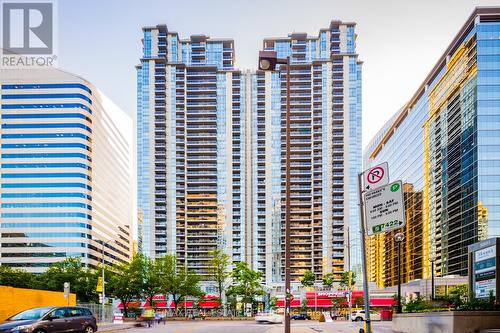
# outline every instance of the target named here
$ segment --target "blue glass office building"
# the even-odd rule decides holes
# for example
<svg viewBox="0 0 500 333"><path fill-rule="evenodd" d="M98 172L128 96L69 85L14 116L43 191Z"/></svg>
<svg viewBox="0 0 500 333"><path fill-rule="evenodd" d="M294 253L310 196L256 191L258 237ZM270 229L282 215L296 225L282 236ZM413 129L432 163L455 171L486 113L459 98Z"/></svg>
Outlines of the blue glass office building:
<svg viewBox="0 0 500 333"><path fill-rule="evenodd" d="M0 163L0 264L35 272L42 272L51 264L67 257L80 257L83 263L95 268L101 260L101 246L103 241L114 240L108 243L104 252L106 263L129 260L131 252L131 237L129 228L132 222L131 195L131 152L130 140L132 120L88 82L76 76L54 69L0 70L1 96Z"/></svg>

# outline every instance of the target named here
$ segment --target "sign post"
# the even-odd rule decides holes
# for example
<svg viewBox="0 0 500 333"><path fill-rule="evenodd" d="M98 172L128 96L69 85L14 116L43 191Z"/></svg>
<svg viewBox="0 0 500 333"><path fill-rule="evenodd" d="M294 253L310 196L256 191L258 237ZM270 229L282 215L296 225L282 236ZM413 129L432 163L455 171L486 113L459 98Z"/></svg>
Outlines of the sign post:
<svg viewBox="0 0 500 333"><path fill-rule="evenodd" d="M366 257L366 247L365 240L366 234L371 235L397 229L403 226L405 222L404 213L404 199L402 189L402 182L399 181L389 184L389 176L388 163L384 162L365 171L358 174L359 199L360 215L360 224L362 259L364 302L366 333L372 333L370 314L370 305L368 279ZM365 227L368 229L366 233Z"/></svg>
<svg viewBox="0 0 500 333"><path fill-rule="evenodd" d="M64 282L64 297L65 297L67 301L67 304L69 307L70 303L70 282Z"/></svg>
<svg viewBox="0 0 500 333"><path fill-rule="evenodd" d="M500 238L490 238L468 246L469 260L469 289L474 293L477 298L487 299L491 295L498 301L500 298L500 269L499 265L500 259Z"/></svg>
<svg viewBox="0 0 500 333"><path fill-rule="evenodd" d="M400 180L366 192L364 197L365 201L365 211L367 234L369 235L373 235L401 228L405 225L404 198L402 184Z"/></svg>
<svg viewBox="0 0 500 333"><path fill-rule="evenodd" d="M359 172L358 176L359 196L360 218L361 247L362 253L362 263L363 279L364 301L365 314L366 326L366 333L372 333L371 326L369 303L370 305L369 297L368 276L367 271L366 256L365 233L365 229L363 199L363 186L362 184L363 174Z"/></svg>
<svg viewBox="0 0 500 333"><path fill-rule="evenodd" d="M96 292L98 293L102 293L103 289L102 277L99 276L98 279L96 288Z"/></svg>

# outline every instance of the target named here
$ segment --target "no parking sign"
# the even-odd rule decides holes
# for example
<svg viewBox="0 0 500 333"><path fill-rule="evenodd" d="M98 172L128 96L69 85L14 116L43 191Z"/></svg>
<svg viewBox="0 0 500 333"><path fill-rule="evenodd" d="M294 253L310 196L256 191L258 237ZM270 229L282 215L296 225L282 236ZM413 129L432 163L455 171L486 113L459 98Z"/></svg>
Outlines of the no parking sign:
<svg viewBox="0 0 500 333"><path fill-rule="evenodd" d="M364 190L369 190L377 188L385 185L389 183L388 163L384 162L367 170L363 174L363 186Z"/></svg>

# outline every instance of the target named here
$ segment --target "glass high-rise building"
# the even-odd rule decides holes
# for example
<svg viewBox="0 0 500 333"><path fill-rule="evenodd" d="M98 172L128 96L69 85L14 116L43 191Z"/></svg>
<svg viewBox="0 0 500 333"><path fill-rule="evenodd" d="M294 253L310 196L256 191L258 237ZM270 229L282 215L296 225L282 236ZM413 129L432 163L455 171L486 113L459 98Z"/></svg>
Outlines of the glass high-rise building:
<svg viewBox="0 0 500 333"><path fill-rule="evenodd" d="M409 189L406 199L407 223L405 231L407 238L404 245L404 280L430 277L430 258L436 257L436 273L443 276L450 274L467 275L467 246L483 239L500 236L500 205L497 197L500 192L500 133L500 8L482 7L476 8L410 101L390 120L371 142L365 153L366 167L385 161L389 162L391 179L402 179ZM395 283L396 270L393 238L389 235L371 238L371 277L382 285L391 285ZM384 253L391 259L385 263L386 267L376 264L377 253Z"/></svg>
<svg viewBox="0 0 500 333"><path fill-rule="evenodd" d="M137 70L138 118L138 205L142 218L142 252L153 257L174 252L180 262L202 274L207 273L208 251L220 247L231 256L233 262L246 261L254 269L261 271L268 287L283 281L284 201L284 123L286 99L284 72L241 71L234 68L234 41L229 39L214 39L200 34L183 40L164 25L143 28L143 56ZM355 24L333 21L315 37L295 33L287 37L264 39L264 50L277 50L279 57L291 57L293 66L291 75L292 149L292 274L296 282L307 269L314 271L318 280L327 272L334 272L336 280L349 266L360 267L359 224L356 177L361 168L361 66L355 47Z"/></svg>
<svg viewBox="0 0 500 333"><path fill-rule="evenodd" d="M56 69L10 70L0 70L0 117L1 121L0 138L0 265L24 269L30 272L42 272L54 262L62 261L66 257L79 257L86 266L97 267L102 260L102 242L108 242L103 253L107 264L130 260L131 249L132 199L132 177L131 148L132 120L93 86L82 78Z"/></svg>
<svg viewBox="0 0 500 333"><path fill-rule="evenodd" d="M359 218L357 200L357 175L361 168L361 65L355 47L355 23L332 21L329 27L320 31L318 36L311 37L304 33L293 33L286 37L264 39L263 50L276 51L279 58L290 57L292 66L290 75L291 93L290 99L291 117L291 266L292 280L298 282L306 270L314 272L318 280L326 273L333 272L335 279L339 280L342 273L351 267L360 268ZM286 72L285 68L276 72L257 71L252 77L251 154L252 164L251 208L252 252L248 254L248 260L252 262L252 266L263 271L268 282L281 283L284 278L285 129L286 95Z"/></svg>
<svg viewBox="0 0 500 333"><path fill-rule="evenodd" d="M143 28L143 56L137 70L137 85L138 197L138 208L142 217L142 253L154 257L170 253L176 254L179 262L201 274L207 274L209 251L218 248L224 248L234 261L242 260L245 250L245 158L244 143L246 139L245 80L242 73L234 69L234 42L230 39L215 39L202 35L192 36L188 39L180 39L177 33L168 31L165 25Z"/></svg>

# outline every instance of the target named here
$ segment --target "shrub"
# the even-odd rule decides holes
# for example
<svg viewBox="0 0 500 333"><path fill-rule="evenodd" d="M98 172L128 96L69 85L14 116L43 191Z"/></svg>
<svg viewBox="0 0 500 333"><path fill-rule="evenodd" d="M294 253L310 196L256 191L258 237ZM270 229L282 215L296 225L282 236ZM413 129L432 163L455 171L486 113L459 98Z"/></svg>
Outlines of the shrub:
<svg viewBox="0 0 500 333"><path fill-rule="evenodd" d="M407 312L421 312L429 309L431 306L430 302L426 301L422 296L418 296L415 298L413 298L406 302L405 301L404 307L404 311Z"/></svg>

